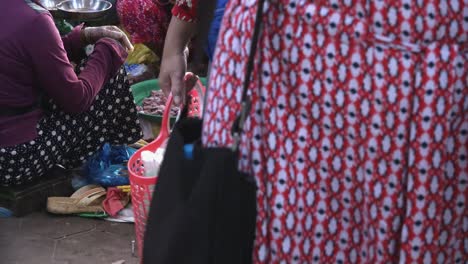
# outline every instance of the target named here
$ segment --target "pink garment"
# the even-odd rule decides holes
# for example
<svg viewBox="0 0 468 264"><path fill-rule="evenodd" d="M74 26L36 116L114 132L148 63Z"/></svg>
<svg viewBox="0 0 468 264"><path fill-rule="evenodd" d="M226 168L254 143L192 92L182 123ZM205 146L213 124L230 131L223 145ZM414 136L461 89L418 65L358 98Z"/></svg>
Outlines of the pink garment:
<svg viewBox="0 0 468 264"><path fill-rule="evenodd" d="M134 43L142 43L146 44L149 43L153 44L157 50L162 52L165 38L171 17L171 14L170 10L171 6L167 1L137 0L119 0L117 3L117 13L124 28L131 36L131 41Z"/></svg>
<svg viewBox="0 0 468 264"><path fill-rule="evenodd" d="M124 28L131 36L131 41L135 43L152 44L154 48L158 53L162 53L165 38L172 15L182 20L189 22L194 22L196 15L197 0L179 0L175 1L161 0L119 0L117 3L117 13Z"/></svg>

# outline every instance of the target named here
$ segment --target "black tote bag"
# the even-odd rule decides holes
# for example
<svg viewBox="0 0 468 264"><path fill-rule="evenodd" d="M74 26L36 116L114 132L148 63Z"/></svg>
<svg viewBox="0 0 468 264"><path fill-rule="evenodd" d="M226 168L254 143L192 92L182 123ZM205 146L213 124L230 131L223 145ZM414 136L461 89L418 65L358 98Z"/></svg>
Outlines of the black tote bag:
<svg viewBox="0 0 468 264"><path fill-rule="evenodd" d="M183 112L181 118L175 125L171 134L154 192L145 232L143 255L143 264L247 264L252 262L252 253L255 236L256 214L256 185L252 177L238 171L238 146L245 119L250 109L250 102L247 93L259 34L264 0L259 0L253 37L243 87L241 111L233 125L232 134L235 142L232 148L205 148L201 146L202 121L198 119L188 119ZM184 148L185 144L194 144L192 159L186 158Z"/></svg>

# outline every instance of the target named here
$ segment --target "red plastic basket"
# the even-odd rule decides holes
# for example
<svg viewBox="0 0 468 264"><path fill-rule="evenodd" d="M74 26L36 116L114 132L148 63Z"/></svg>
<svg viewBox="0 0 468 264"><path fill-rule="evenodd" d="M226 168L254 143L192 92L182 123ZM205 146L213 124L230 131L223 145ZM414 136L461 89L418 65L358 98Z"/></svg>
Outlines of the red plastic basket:
<svg viewBox="0 0 468 264"><path fill-rule="evenodd" d="M155 152L159 148L165 145L170 133L170 107L172 103L172 96L170 95L167 101L164 112L162 122L160 134L155 140L138 150L130 159L128 163L128 168L130 177L132 201L135 223L136 243L137 241L138 252L141 262L144 237L146 222L154 189L157 182L157 177L144 177L144 167L141 160L141 152L147 150ZM198 80L194 88L188 93L189 97L188 104L188 115L193 117L196 116L200 116L203 111L203 100L205 92L205 88L202 83Z"/></svg>

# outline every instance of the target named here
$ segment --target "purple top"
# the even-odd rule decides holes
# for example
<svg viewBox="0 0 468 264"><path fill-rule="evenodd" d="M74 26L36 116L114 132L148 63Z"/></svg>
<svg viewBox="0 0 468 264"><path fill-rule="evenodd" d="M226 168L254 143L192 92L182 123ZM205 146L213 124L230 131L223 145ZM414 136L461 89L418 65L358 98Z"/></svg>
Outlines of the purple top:
<svg viewBox="0 0 468 264"><path fill-rule="evenodd" d="M84 50L80 38L81 25L77 27L69 34L62 39L48 11L29 0L2 0L2 14L0 18L0 69L0 108L11 107L25 107L30 106L38 102L39 95L43 94L52 99L68 113L78 113L88 110L101 87L115 74L123 63L127 55L123 47L115 41L110 39L102 39L97 42L84 70L77 76L69 60L77 61L84 56ZM36 125L43 115L42 111L39 109L22 115L9 117L0 115L0 147L11 146L29 141L37 137Z"/></svg>

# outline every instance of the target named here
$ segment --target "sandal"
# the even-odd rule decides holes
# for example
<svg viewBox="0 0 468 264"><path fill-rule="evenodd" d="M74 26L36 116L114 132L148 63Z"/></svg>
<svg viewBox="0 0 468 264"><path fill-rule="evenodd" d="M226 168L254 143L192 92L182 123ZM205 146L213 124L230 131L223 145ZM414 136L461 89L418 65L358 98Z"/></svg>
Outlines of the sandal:
<svg viewBox="0 0 468 264"><path fill-rule="evenodd" d="M106 193L105 189L97 185L88 185L79 189L69 197L49 197L47 203L47 211L51 213L58 214L68 214L91 213L99 213L104 212L102 205L103 200L105 199Z"/></svg>

